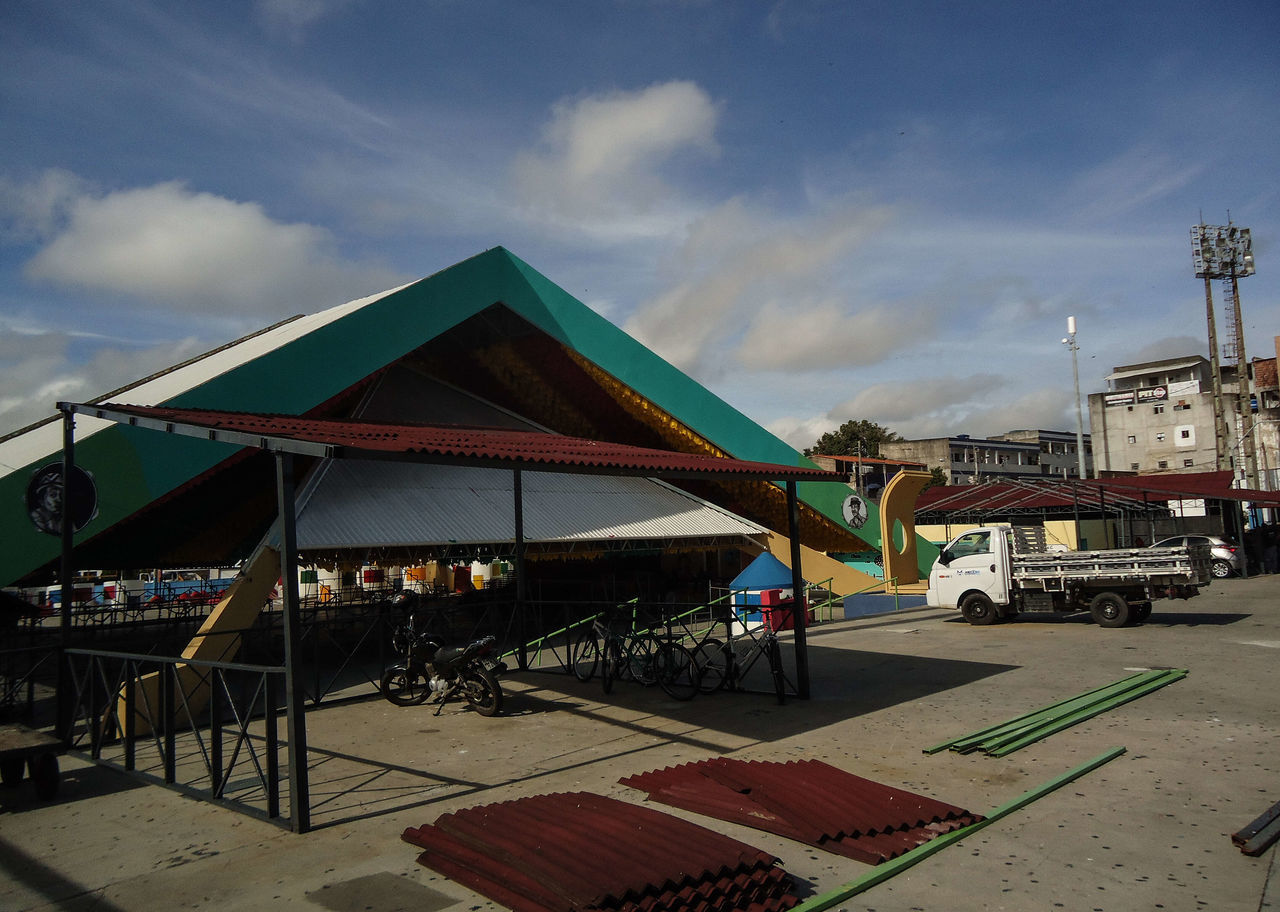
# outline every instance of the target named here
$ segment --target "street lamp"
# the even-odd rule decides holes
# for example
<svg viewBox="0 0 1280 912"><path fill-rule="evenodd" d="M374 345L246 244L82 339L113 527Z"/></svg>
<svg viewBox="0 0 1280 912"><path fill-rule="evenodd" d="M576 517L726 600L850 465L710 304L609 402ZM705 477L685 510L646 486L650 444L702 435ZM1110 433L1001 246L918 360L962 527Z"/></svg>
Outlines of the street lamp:
<svg viewBox="0 0 1280 912"><path fill-rule="evenodd" d="M1080 479L1086 479L1085 454L1083 439L1083 420L1078 371L1077 354L1079 347L1076 341L1076 321L1074 316L1069 316L1067 322L1067 336L1061 342L1068 347L1072 356L1073 376L1076 406L1078 474Z"/></svg>

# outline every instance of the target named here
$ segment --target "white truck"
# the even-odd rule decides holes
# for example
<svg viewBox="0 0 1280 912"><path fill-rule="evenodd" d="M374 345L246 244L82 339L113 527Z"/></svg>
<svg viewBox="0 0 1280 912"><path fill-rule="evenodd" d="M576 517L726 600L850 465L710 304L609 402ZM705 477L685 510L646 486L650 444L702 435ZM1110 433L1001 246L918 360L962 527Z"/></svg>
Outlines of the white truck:
<svg viewBox="0 0 1280 912"><path fill-rule="evenodd" d="M1202 545L1162 548L1136 548L1083 551L1049 551L1045 546L1044 528L991 526L970 529L946 544L931 568L927 598L929 607L958 609L971 625L987 625L1018 614L1090 611L1099 627L1118 627L1143 621L1149 616L1154 598L1191 598L1212 579L1209 549Z"/></svg>

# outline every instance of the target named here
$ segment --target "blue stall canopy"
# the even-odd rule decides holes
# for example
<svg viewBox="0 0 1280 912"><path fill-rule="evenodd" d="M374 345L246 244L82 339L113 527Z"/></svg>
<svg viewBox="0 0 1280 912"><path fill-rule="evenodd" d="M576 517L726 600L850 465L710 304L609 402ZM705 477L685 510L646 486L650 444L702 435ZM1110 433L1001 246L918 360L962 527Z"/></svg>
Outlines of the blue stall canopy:
<svg viewBox="0 0 1280 912"><path fill-rule="evenodd" d="M772 589L791 589L793 584L792 570L770 553L764 551L752 561L730 584L732 589L753 591Z"/></svg>

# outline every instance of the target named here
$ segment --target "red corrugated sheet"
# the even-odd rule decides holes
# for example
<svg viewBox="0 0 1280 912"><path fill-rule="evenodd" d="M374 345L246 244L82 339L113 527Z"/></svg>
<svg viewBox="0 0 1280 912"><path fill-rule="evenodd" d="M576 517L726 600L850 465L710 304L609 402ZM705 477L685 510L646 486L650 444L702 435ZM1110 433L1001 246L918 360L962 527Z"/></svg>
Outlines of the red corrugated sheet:
<svg viewBox="0 0 1280 912"><path fill-rule="evenodd" d="M618 910L622 912L781 912L797 904L790 878L772 855L693 823L659 811L588 793L559 793L476 807L441 816L433 825L405 829L402 839L423 849L418 862L517 912L570 912L574 910Z"/></svg>
<svg viewBox="0 0 1280 912"><path fill-rule="evenodd" d="M229 431L380 454L414 454L446 462L517 464L650 474L699 474L774 479L840 481L842 476L823 470L676 452L547 433L496 428L449 425L396 424L381 422L110 404L99 407L128 415L198 428Z"/></svg>
<svg viewBox="0 0 1280 912"><path fill-rule="evenodd" d="M860 777L815 760L775 763L716 758L635 775L620 782L648 793L651 800L795 839L842 855L875 864L901 854L933 838L982 819L957 806Z"/></svg>

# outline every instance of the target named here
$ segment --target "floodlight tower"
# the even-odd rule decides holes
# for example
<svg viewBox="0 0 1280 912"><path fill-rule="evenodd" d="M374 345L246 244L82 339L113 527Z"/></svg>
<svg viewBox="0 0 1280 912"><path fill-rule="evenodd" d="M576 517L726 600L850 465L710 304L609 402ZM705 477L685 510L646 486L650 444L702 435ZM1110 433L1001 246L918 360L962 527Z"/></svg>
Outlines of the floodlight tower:
<svg viewBox="0 0 1280 912"><path fill-rule="evenodd" d="M1252 437L1252 419L1250 387L1237 280L1255 273L1250 229L1236 227L1228 221L1227 226L1209 226L1202 223L1191 229L1193 260L1196 276L1205 282L1214 396L1216 446L1219 469L1231 467L1226 449L1225 416L1221 398L1221 386L1210 282L1213 278L1224 279L1233 308L1232 344L1227 352L1237 371L1237 412L1245 466L1246 487L1257 487L1255 455Z"/></svg>
<svg viewBox="0 0 1280 912"><path fill-rule="evenodd" d="M1071 351L1072 358L1077 424L1077 441L1078 477L1083 480L1087 477L1083 439L1083 419L1078 372L1077 354L1079 347L1076 341L1076 320L1074 316L1069 316L1067 321L1068 335L1062 341Z"/></svg>

